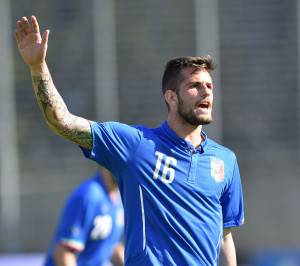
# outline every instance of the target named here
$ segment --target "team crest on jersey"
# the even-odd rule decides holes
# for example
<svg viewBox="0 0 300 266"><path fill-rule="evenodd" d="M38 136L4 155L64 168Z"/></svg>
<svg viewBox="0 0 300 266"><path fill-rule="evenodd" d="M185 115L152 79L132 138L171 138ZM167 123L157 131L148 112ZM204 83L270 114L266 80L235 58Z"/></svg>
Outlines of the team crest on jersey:
<svg viewBox="0 0 300 266"><path fill-rule="evenodd" d="M210 158L211 162L211 175L215 180L217 182L223 182L224 180L224 161L219 159L215 157L212 157Z"/></svg>

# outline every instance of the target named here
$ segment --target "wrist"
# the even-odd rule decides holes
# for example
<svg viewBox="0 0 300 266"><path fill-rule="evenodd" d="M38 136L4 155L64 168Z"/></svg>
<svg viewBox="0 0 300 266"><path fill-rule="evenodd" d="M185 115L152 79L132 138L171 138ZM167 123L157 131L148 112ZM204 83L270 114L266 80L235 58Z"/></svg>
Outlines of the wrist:
<svg viewBox="0 0 300 266"><path fill-rule="evenodd" d="M31 65L29 66L30 70L32 76L37 75L45 74L48 73L48 68L46 62L42 62L42 63L34 65Z"/></svg>

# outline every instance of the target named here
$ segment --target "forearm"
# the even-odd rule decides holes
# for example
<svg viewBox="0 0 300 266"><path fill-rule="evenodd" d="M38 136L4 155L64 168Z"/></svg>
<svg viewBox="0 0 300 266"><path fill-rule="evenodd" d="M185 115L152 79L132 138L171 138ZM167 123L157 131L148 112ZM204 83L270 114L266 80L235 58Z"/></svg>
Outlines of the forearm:
<svg viewBox="0 0 300 266"><path fill-rule="evenodd" d="M224 266L237 266L236 255L235 247L232 235L231 233L227 233L225 232L224 236L223 236L221 249L222 261L224 262Z"/></svg>
<svg viewBox="0 0 300 266"><path fill-rule="evenodd" d="M39 66L30 68L33 85L36 98L39 106L44 116L47 123L52 130L56 133L66 138L79 144L84 147L90 148L92 144L91 136L88 131L90 126L87 120L73 115L69 112L67 107L64 101L55 87L46 63L44 63Z"/></svg>
<svg viewBox="0 0 300 266"><path fill-rule="evenodd" d="M62 120L70 115L66 106L63 100L54 85L52 80L51 75L45 62L39 66L34 68L32 66L30 69L34 90L37 101L42 112L47 122L51 128L58 132L62 130L64 122Z"/></svg>

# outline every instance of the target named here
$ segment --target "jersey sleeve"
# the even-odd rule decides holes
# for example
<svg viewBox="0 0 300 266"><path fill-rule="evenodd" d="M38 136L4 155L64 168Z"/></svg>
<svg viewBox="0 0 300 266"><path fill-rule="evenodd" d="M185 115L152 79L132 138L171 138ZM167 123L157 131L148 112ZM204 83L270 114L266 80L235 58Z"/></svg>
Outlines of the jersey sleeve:
<svg viewBox="0 0 300 266"><path fill-rule="evenodd" d="M120 123L116 122L110 122L100 123L94 122L91 126L92 133L93 139L93 145L92 150L81 148L87 158L91 159L97 162L115 174L121 171L127 164L130 160L138 146L140 142L141 136L139 129L135 127Z"/></svg>
<svg viewBox="0 0 300 266"><path fill-rule="evenodd" d="M58 227L57 243L60 243L77 252L81 251L85 248L85 244L87 240L89 235L89 231L93 222L93 213L94 205L93 201L88 201L82 197L70 197L66 203L63 209Z"/></svg>
<svg viewBox="0 0 300 266"><path fill-rule="evenodd" d="M223 217L223 227L226 228L234 227L242 225L244 222L244 211L243 196L242 187L239 170L238 165L236 159L235 160L232 177L223 194L221 197L221 201Z"/></svg>

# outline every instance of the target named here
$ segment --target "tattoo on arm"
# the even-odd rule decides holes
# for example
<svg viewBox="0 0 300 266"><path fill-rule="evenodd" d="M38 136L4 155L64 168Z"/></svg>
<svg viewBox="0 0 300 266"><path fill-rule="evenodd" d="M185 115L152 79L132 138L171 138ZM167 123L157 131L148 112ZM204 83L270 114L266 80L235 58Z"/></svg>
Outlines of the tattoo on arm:
<svg viewBox="0 0 300 266"><path fill-rule="evenodd" d="M43 79L40 77L33 76L33 82L34 84L37 88L36 95L39 102L42 108L42 110L45 114L47 107L47 105L51 103L50 102L49 98L51 97L48 91L47 92L47 87L49 87L49 84L51 80L50 76L47 76Z"/></svg>
<svg viewBox="0 0 300 266"><path fill-rule="evenodd" d="M62 98L56 89L52 81L50 74L42 74L44 75L32 76L33 84L35 91L36 97L39 105L45 117L50 128L58 134L78 144L83 147L88 148L92 148L92 137L90 125L89 121L83 118L76 116L72 115L69 111Z"/></svg>

